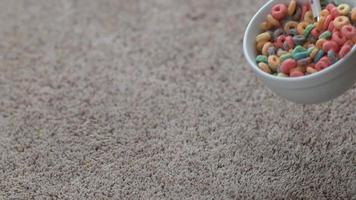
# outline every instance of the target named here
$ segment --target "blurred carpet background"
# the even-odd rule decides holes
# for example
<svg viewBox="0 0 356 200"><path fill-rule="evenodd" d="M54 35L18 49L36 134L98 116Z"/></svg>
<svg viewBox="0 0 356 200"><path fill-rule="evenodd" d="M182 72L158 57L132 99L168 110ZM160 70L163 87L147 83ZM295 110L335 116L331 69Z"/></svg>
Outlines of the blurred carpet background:
<svg viewBox="0 0 356 200"><path fill-rule="evenodd" d="M240 1L234 0L72 0L0 0L0 199L284 199L356 199L356 91L355 87L336 100L319 105L300 106L286 101L273 94L256 78L244 59L242 51L242 39L245 26L257 10L266 1L258 0Z"/></svg>

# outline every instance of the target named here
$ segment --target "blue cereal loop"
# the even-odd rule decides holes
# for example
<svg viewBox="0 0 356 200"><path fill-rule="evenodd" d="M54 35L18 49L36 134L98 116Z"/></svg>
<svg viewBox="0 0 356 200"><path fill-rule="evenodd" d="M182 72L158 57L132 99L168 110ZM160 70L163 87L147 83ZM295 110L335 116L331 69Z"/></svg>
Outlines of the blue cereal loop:
<svg viewBox="0 0 356 200"><path fill-rule="evenodd" d="M298 60L303 59L308 57L309 55L308 51L302 51L304 52L300 52L294 53L292 54L294 59Z"/></svg>
<svg viewBox="0 0 356 200"><path fill-rule="evenodd" d="M293 36L295 36L299 34L297 30L298 29L292 29L288 30L287 34Z"/></svg>
<svg viewBox="0 0 356 200"><path fill-rule="evenodd" d="M296 45L301 45L305 42L306 38L304 35L295 35L294 37L293 35L293 40Z"/></svg>
<svg viewBox="0 0 356 200"><path fill-rule="evenodd" d="M316 63L323 57L324 53L324 51L323 50L319 50L314 59L315 64Z"/></svg>
<svg viewBox="0 0 356 200"><path fill-rule="evenodd" d="M327 56L328 54L328 57L332 63L334 63L338 60L337 59L335 52L333 50L329 50Z"/></svg>
<svg viewBox="0 0 356 200"><path fill-rule="evenodd" d="M307 50L303 47L299 45L297 45L292 52L294 55L294 53L303 52Z"/></svg>

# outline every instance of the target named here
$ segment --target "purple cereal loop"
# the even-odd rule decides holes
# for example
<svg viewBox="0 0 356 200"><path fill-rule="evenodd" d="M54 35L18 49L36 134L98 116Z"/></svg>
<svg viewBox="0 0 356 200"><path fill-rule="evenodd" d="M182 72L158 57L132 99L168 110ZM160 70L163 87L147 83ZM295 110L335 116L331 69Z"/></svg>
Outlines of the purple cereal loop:
<svg viewBox="0 0 356 200"><path fill-rule="evenodd" d="M274 47L269 47L267 51L268 53L268 55L276 55L276 48Z"/></svg>
<svg viewBox="0 0 356 200"><path fill-rule="evenodd" d="M284 34L284 33L283 29L279 28L275 30L272 35L273 35L273 39L276 40L280 35Z"/></svg>
<svg viewBox="0 0 356 200"><path fill-rule="evenodd" d="M292 29L288 30L287 34L293 37L294 36L299 34L297 30L298 29Z"/></svg>
<svg viewBox="0 0 356 200"><path fill-rule="evenodd" d="M302 66L306 66L312 62L311 58L310 57L306 57L308 58L301 59L297 61L298 65Z"/></svg>

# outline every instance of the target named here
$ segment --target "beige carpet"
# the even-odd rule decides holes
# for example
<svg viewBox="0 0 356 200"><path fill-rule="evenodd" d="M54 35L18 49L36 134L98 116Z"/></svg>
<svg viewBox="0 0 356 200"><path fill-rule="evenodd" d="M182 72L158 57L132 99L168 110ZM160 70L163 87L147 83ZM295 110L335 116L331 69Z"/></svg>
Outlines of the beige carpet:
<svg viewBox="0 0 356 200"><path fill-rule="evenodd" d="M244 59L241 49L244 28L249 19L265 1L258 0L78 0L0 0L0 199L238 199L356 199L356 91L355 87L336 100L321 105L303 106L288 102L271 93L254 75Z"/></svg>

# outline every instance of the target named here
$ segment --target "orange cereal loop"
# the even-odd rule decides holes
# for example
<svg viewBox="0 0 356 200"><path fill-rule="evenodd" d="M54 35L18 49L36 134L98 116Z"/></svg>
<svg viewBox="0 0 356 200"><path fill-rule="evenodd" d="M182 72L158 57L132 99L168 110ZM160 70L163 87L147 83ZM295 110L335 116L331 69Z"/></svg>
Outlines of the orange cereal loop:
<svg viewBox="0 0 356 200"><path fill-rule="evenodd" d="M291 0L288 6L288 15L291 16L295 13L297 4L296 0Z"/></svg>
<svg viewBox="0 0 356 200"><path fill-rule="evenodd" d="M260 28L262 31L266 31L274 27L273 26L271 23L270 23L266 21L267 22L264 22L260 24Z"/></svg>
<svg viewBox="0 0 356 200"><path fill-rule="evenodd" d="M316 46L318 49L322 49L324 42L326 42L326 40L324 39L320 39L316 42Z"/></svg>
<svg viewBox="0 0 356 200"><path fill-rule="evenodd" d="M352 9L351 14L351 18L352 22L356 22L356 7Z"/></svg>
<svg viewBox="0 0 356 200"><path fill-rule="evenodd" d="M273 25L273 26L278 27L280 26L280 22L274 18L271 14L268 14L267 17L267 21Z"/></svg>
<svg viewBox="0 0 356 200"><path fill-rule="evenodd" d="M280 59L279 57L275 55L272 55L268 57L268 63L271 69L275 71L277 71L278 66L279 68L280 63Z"/></svg>
<svg viewBox="0 0 356 200"><path fill-rule="evenodd" d="M307 11L304 16L304 21L305 21L311 24L312 23L314 23L314 17L312 13L312 11Z"/></svg>
<svg viewBox="0 0 356 200"><path fill-rule="evenodd" d="M327 17L320 17L319 22L316 23L316 27L319 31L323 31L324 29L324 25L326 18Z"/></svg>
<svg viewBox="0 0 356 200"><path fill-rule="evenodd" d="M284 26L284 31L287 32L291 29L296 29L298 25L298 22L294 21L291 21L287 22Z"/></svg>
<svg viewBox="0 0 356 200"><path fill-rule="evenodd" d="M263 42L257 42L256 49L260 52L261 52L263 47L266 42L262 41Z"/></svg>
<svg viewBox="0 0 356 200"><path fill-rule="evenodd" d="M304 32L305 28L309 25L308 24L307 22L302 22L298 24L297 29L298 33L302 35L304 34Z"/></svg>
<svg viewBox="0 0 356 200"><path fill-rule="evenodd" d="M290 74L291 73L294 71L304 72L303 73L306 71L306 68L301 66L298 66L290 70Z"/></svg>
<svg viewBox="0 0 356 200"><path fill-rule="evenodd" d="M325 17L325 18L331 13L326 9L322 10L320 13L320 17Z"/></svg>
<svg viewBox="0 0 356 200"><path fill-rule="evenodd" d="M350 22L348 17L344 16L339 16L337 17L336 17L333 23L334 23L334 27L339 30L345 25L349 24Z"/></svg>
<svg viewBox="0 0 356 200"><path fill-rule="evenodd" d="M304 48L308 48L311 43L309 41L307 42L303 45Z"/></svg>
<svg viewBox="0 0 356 200"><path fill-rule="evenodd" d="M273 47L273 44L270 42L268 42L264 44L262 50L262 54L264 55L268 55L268 49L271 47Z"/></svg>
<svg viewBox="0 0 356 200"><path fill-rule="evenodd" d="M298 66L300 70L304 73L306 72L306 67L304 66Z"/></svg>

